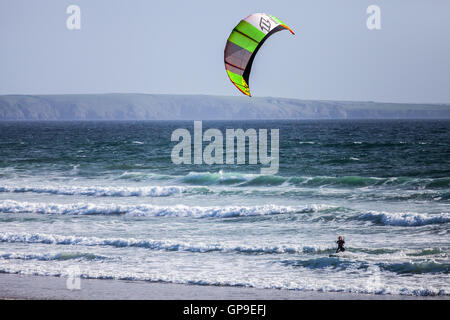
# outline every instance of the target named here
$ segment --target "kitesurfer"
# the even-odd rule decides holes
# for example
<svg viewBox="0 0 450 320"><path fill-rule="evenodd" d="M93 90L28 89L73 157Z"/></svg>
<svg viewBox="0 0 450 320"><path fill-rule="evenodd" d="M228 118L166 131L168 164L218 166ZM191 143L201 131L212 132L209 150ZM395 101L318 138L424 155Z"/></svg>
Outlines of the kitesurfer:
<svg viewBox="0 0 450 320"><path fill-rule="evenodd" d="M342 236L339 236L337 241L336 242L338 245L338 249L337 247L336 253L340 252L344 252L345 250L344 246L345 242L346 241L344 241Z"/></svg>

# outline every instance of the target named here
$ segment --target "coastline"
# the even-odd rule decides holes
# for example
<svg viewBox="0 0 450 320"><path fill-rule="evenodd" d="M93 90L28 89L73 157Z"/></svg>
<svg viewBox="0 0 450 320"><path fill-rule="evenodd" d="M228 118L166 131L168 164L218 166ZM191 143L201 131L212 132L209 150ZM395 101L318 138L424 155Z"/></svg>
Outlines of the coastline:
<svg viewBox="0 0 450 320"><path fill-rule="evenodd" d="M450 300L450 296L422 296L394 295L386 294L382 295L336 292L298 291L294 290L264 289L224 286L209 286L153 282L103 279L81 279L81 290L68 290L66 286L66 277L41 276L29 275L7 274L0 274L0 300L106 300Z"/></svg>

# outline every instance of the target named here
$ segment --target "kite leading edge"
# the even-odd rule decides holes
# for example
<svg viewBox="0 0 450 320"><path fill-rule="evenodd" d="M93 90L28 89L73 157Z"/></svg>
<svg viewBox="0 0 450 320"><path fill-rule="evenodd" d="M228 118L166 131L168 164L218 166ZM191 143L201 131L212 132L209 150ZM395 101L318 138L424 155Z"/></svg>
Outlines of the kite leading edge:
<svg viewBox="0 0 450 320"><path fill-rule="evenodd" d="M232 83L244 94L251 97L249 86L249 78L252 65L255 56L266 39L276 32L281 31L285 29L289 30L293 35L294 33L289 27L276 17L263 13L255 13L240 21L240 23L234 28L229 37L224 52L224 56L225 68Z"/></svg>

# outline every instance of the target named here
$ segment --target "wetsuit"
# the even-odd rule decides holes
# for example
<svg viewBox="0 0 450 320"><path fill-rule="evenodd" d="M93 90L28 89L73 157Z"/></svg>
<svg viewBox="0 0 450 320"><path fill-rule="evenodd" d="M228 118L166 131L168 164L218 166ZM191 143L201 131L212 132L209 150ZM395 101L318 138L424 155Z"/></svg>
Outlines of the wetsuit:
<svg viewBox="0 0 450 320"><path fill-rule="evenodd" d="M338 244L338 249L337 247L336 253L340 252L344 252L345 250L344 246L342 246L346 243L345 242L344 240L339 240L335 242Z"/></svg>

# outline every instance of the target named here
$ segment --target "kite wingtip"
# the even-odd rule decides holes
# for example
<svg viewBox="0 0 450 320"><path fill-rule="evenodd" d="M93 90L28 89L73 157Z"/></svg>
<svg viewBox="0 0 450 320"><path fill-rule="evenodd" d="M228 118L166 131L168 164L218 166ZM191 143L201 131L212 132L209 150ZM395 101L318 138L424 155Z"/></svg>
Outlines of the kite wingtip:
<svg viewBox="0 0 450 320"><path fill-rule="evenodd" d="M292 35L295 35L294 31L289 27L286 25L282 25L283 27L290 31Z"/></svg>

